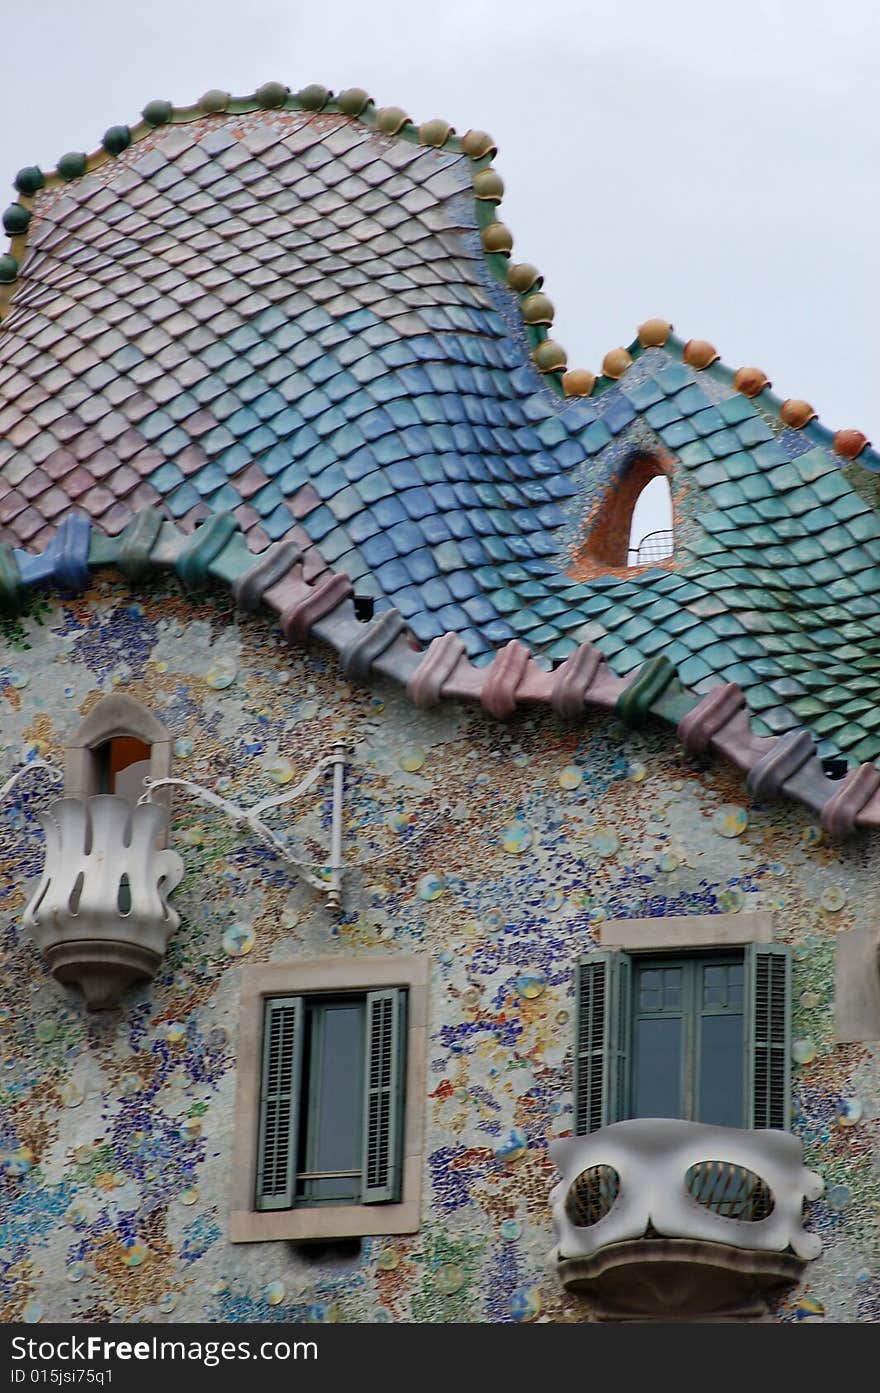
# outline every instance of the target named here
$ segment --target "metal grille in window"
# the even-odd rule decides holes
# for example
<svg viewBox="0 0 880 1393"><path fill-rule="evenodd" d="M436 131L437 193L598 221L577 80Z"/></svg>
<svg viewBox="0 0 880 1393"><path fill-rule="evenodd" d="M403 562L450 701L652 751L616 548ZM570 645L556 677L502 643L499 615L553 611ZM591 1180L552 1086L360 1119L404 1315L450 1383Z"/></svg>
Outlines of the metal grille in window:
<svg viewBox="0 0 880 1393"><path fill-rule="evenodd" d="M599 1165L583 1171L571 1185L566 1200L566 1213L571 1222L578 1227L588 1227L597 1223L609 1213L618 1196L620 1188L619 1176L615 1169L606 1165Z"/></svg>
<svg viewBox="0 0 880 1393"><path fill-rule="evenodd" d="M636 547L629 547L629 565L638 565L666 558L673 554L673 531L668 529L662 529L650 533L643 537Z"/></svg>
<svg viewBox="0 0 880 1393"><path fill-rule="evenodd" d="M761 1178L746 1168L723 1161L703 1161L692 1166L686 1173L685 1181L688 1192L695 1201L722 1217L748 1222L758 1222L768 1217L774 1208L772 1192Z"/></svg>

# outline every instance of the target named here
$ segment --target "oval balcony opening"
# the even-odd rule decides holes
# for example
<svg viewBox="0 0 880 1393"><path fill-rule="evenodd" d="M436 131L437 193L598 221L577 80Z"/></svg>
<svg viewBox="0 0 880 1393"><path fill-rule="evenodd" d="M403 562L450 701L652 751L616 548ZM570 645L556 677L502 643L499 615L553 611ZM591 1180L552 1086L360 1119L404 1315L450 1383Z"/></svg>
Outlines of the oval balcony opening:
<svg viewBox="0 0 880 1393"><path fill-rule="evenodd" d="M774 1200L768 1185L755 1173L741 1166L721 1161L710 1160L698 1162L688 1169L685 1178L686 1189L694 1201L720 1216L745 1222L758 1222L767 1218L774 1210Z"/></svg>
<svg viewBox="0 0 880 1393"><path fill-rule="evenodd" d="M597 1223L609 1213L618 1196L620 1188L619 1174L612 1166L600 1165L591 1167L580 1174L569 1189L565 1204L566 1215L577 1228L589 1227Z"/></svg>

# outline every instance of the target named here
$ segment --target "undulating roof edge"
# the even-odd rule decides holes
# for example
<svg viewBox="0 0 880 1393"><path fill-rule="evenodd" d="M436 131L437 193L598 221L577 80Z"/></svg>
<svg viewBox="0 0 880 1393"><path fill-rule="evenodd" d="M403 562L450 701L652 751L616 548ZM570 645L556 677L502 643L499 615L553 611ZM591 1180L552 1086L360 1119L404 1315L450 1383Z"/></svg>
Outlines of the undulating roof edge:
<svg viewBox="0 0 880 1393"><path fill-rule="evenodd" d="M468 156L471 165L477 222L487 263L494 277L516 293L534 363L560 397L587 397L609 389L646 348L663 346L678 353L690 367L721 380L754 401L757 407L834 453L845 463L856 461L871 472L880 473L880 456L860 430L848 429L833 431L821 424L814 408L802 399L778 399L766 374L756 367L727 368L709 341L677 339L669 322L654 317L642 324L630 346L613 348L604 355L600 373L568 367L565 350L548 335L555 309L542 289L543 279L534 265L512 262L513 234L495 215L505 188L491 162L498 150L488 133L470 129L460 138L446 120L433 119L417 124L399 107L377 107L364 89L352 88L335 95L326 87L314 83L294 93L282 83L267 82L250 95L239 98L217 88L206 93L193 105L178 108L165 99L148 102L136 126L116 125L107 129L97 151L65 153L51 173L31 165L20 170L13 184L19 197L3 213L3 225L10 238L9 252L0 256L0 322L9 308L25 253L34 197L42 187L57 187L83 177L161 127L217 117L281 109L350 117L388 137Z"/></svg>
<svg viewBox="0 0 880 1393"><path fill-rule="evenodd" d="M562 718L575 722L591 709L608 712L635 729L657 720L675 728L682 746L692 755L721 755L745 773L748 793L761 803L783 795L816 813L823 829L836 838L880 826L880 768L866 762L835 781L826 775L811 733L802 727L774 738L754 734L744 694L736 683L719 684L701 697L682 686L669 659L659 655L625 678L611 673L599 648L585 642L552 671L541 667L526 646L512 639L485 668L472 665L460 636L446 632L424 649L414 646L400 611L388 608L372 619L358 619L351 579L322 565L306 566L298 540L288 536L261 553L252 553L232 513L216 513L189 536L151 506L140 511L119 536L106 536L80 515L68 514L47 548L37 556L0 542L0 615L15 616L26 606L29 591L48 584L75 594L88 584L92 568L115 566L135 585L155 569L173 572L190 589L198 590L213 582L227 585L241 611L253 612L262 604L276 615L283 635L291 645L315 637L336 651L345 675L361 684L376 676L396 681L418 708L428 709L447 699L475 703L496 719L508 719L522 706L549 706Z"/></svg>

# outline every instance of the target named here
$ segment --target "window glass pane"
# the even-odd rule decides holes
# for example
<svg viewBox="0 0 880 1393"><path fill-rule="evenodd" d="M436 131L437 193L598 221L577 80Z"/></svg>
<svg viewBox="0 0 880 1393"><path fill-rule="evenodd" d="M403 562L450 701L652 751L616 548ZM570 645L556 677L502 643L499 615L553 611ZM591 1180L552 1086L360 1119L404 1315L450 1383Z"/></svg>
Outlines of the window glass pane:
<svg viewBox="0 0 880 1393"><path fill-rule="evenodd" d="M639 1005L641 1010L654 1010L660 1008L662 1004L662 985L663 973L658 970L649 969L639 972Z"/></svg>
<svg viewBox="0 0 880 1393"><path fill-rule="evenodd" d="M726 1000L727 966L706 966L703 970L703 1004L707 1006L714 1005L724 1005Z"/></svg>
<svg viewBox="0 0 880 1393"><path fill-rule="evenodd" d="M741 963L728 967L728 1004L737 1007L742 1007L744 996L744 968Z"/></svg>
<svg viewBox="0 0 880 1393"><path fill-rule="evenodd" d="M680 968L663 970L663 1005L665 1009L679 1009L681 1002L681 983L682 973Z"/></svg>
<svg viewBox="0 0 880 1393"><path fill-rule="evenodd" d="M311 1009L311 1048L309 1052L309 1098L305 1162L306 1172L353 1171L354 1175L304 1181L304 1192L311 1199L359 1199L361 1188L362 1147L362 1108L364 1065L363 1053L365 1026L364 1003L360 1001L345 1002L314 1004Z"/></svg>
<svg viewBox="0 0 880 1393"><path fill-rule="evenodd" d="M743 1126L742 1105L744 1057L743 1016L738 1013L703 1015L701 1022L700 1089L697 1120L718 1125L738 1127Z"/></svg>
<svg viewBox="0 0 880 1393"><path fill-rule="evenodd" d="M635 1027L635 1079L633 1117L681 1117L681 1046L683 1022L678 1018L658 1018L637 1020Z"/></svg>

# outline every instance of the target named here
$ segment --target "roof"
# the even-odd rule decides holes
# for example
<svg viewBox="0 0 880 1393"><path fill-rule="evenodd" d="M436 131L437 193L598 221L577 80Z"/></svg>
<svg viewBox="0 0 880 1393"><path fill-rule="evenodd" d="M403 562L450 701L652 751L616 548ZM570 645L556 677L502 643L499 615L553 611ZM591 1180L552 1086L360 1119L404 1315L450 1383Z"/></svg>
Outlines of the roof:
<svg viewBox="0 0 880 1393"><path fill-rule="evenodd" d="M59 523L74 513L117 538L145 506L154 505L186 534L211 514L231 514L253 552L287 539L301 550L312 580L329 567L375 598L378 617L394 608L423 647L454 634L476 671L515 639L540 671L595 648L619 679L652 665L700 695L731 683L744 691L758 738L810 729L822 754L843 751L852 763L880 755L880 720L875 663L880 595L880 522L873 504L880 461L857 431L827 432L804 402L778 403L758 369L729 371L707 343L679 341L663 321L647 321L633 345L607 354L602 375L567 371L563 351L547 337L553 311L534 268L510 263L511 236L495 214L504 187L490 163L495 149L484 132L457 138L443 121L414 126L397 108L375 111L364 94L267 86L248 99L213 92L185 111L150 102L138 128L112 127L96 155L65 155L54 174L21 171L18 201L3 219L13 234L10 258L0 258L8 305L0 331L0 512L8 596L19 593L23 576L58 575L26 558L49 548ZM676 550L670 561L631 570L597 564L584 545L590 521L635 454L649 455L671 473L676 511Z"/></svg>

